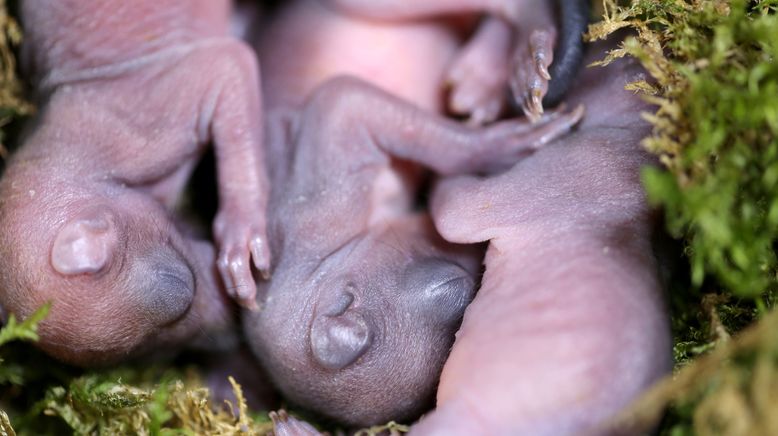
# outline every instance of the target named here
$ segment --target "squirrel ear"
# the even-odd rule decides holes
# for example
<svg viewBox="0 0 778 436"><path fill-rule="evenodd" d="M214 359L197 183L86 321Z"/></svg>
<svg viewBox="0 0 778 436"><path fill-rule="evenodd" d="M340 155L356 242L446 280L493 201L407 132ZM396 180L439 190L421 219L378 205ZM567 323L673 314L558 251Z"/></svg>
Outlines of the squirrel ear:
<svg viewBox="0 0 778 436"><path fill-rule="evenodd" d="M56 271L64 275L76 275L86 273L96 273L109 264L114 250L117 238L114 223L110 214L105 211L93 211L81 215L66 223L59 232L55 238L51 254L51 264Z"/></svg>
<svg viewBox="0 0 778 436"><path fill-rule="evenodd" d="M311 327L311 350L316 361L326 368L335 370L343 368L354 362L366 352L372 341L372 333L370 328L362 315L352 310L348 310L344 313L336 316L320 315L314 321Z"/></svg>
<svg viewBox="0 0 778 436"><path fill-rule="evenodd" d="M337 370L351 364L366 352L372 342L372 331L363 315L351 307L355 296L349 292L345 292L338 295L329 304L325 304L325 310L320 314L316 316L311 326L310 335L311 349L314 359L325 368Z"/></svg>

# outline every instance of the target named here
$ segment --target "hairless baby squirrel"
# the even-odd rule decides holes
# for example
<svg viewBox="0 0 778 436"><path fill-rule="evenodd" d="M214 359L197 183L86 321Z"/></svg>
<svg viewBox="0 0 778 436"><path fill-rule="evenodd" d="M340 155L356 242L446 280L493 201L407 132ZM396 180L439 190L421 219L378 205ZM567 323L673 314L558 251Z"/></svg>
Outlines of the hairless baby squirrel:
<svg viewBox="0 0 778 436"><path fill-rule="evenodd" d="M403 176L408 158L445 172L440 166L453 158L478 168L480 157L500 155L500 147L532 142L531 130L514 122L490 130L514 137L494 137L437 117L364 84L342 79L323 85L329 78L346 73L360 77L427 110L442 112L442 81L462 45L455 32L436 14L416 19L411 14L389 23L339 12L349 5L337 1L299 0L288 3L260 27L258 50L265 64L263 80L270 126L267 142L273 189L270 206L270 238L275 256L273 280L259 288L260 312L244 314L245 334L281 392L293 403L346 424L363 425L412 417L427 405L465 304L472 297L473 276L480 252L441 243L423 214L413 211L413 198L419 187ZM533 131L541 144L567 128L581 116L578 110ZM461 157L456 137L471 137L472 155ZM383 144L394 132L400 135L388 150ZM413 157L398 149L403 147L423 154Z"/></svg>
<svg viewBox="0 0 778 436"><path fill-rule="evenodd" d="M363 426L413 418L429 404L440 369L447 356L464 308L473 296L480 259L478 248L444 243L431 227L428 215L413 210L413 199L418 188L395 183L394 168L398 159L419 163L446 175L502 167L569 130L582 117L582 111L549 114L538 125L512 119L483 128L470 127L423 110L356 79L340 77L321 85L299 110L269 113L267 144L272 189L269 205L269 235L275 262L273 279L259 287L260 311L244 313L244 327L248 341L280 391L292 403L351 426Z"/></svg>
<svg viewBox="0 0 778 436"><path fill-rule="evenodd" d="M274 258L272 279L258 287L259 312L244 312L244 329L248 341L280 391L291 403L350 426L374 425L392 419L410 419L428 406L464 308L473 296L482 251L478 248L443 243L430 224L428 215L414 207L420 184L405 176L409 167L422 165L441 173L456 173L509 163L568 130L581 117L581 110L551 114L534 127L516 119L482 128L465 125L442 117L442 81L462 42L442 19L372 20L323 5L321 0L297 0L286 4L261 27L258 50L265 66L263 81L268 119L266 144L272 190L269 206L269 235ZM373 83L369 84L352 78L332 78L347 73Z"/></svg>
<svg viewBox="0 0 778 436"><path fill-rule="evenodd" d="M252 49L228 34L229 2L225 0L61 1L27 0L21 3L25 31L24 61L34 75L43 109L19 150L12 156L0 185L0 302L6 311L25 317L48 300L54 302L49 316L41 325L39 345L46 351L73 364L90 365L116 361L152 347L188 342L197 337L214 338L217 332L229 334L233 322L227 295L216 279L216 257L211 243L193 237L171 213L197 160L209 142L215 145L220 203L213 231L220 250L218 261L231 293L240 300L245 289L254 289L250 259L262 270L270 263L265 236L266 179L263 159L261 102L258 65Z"/></svg>

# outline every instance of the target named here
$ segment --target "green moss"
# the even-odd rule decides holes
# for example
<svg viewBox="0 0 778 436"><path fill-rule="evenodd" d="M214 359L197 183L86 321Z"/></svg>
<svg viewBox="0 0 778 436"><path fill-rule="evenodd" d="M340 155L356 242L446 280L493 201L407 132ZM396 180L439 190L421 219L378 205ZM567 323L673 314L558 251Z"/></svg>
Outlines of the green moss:
<svg viewBox="0 0 778 436"><path fill-rule="evenodd" d="M39 322L46 317L51 306L47 304L42 307L21 323L17 323L16 318L13 314L9 316L5 326L0 331L0 347L8 342L17 341L27 341L34 342L38 340L37 330ZM6 360L1 352L0 354L0 385L9 384L20 386L23 384L26 376L29 372L27 367L21 364L15 359Z"/></svg>
<svg viewBox="0 0 778 436"><path fill-rule="evenodd" d="M646 116L654 126L653 135L645 140L644 145L659 156L665 168L646 168L642 175L650 201L664 208L668 231L685 239L690 262L692 284L700 287L708 277L737 296L759 300L778 289L777 260L774 248L778 239L778 98L778 63L778 17L774 12L778 4L775 0L749 1L742 0L724 1L639 0L626 7L618 7L611 1L605 1L608 19L592 28L591 37L602 37L619 28L630 27L639 31L608 59L631 54L642 62L654 80L640 84L658 106L657 112Z"/></svg>
<svg viewBox="0 0 778 436"><path fill-rule="evenodd" d="M240 385L230 377L236 404L217 405L212 403L208 390L203 388L194 367L189 370L154 366L127 366L105 370L83 371L63 365L43 356L25 344L12 344L13 341L34 342L38 340L37 331L38 325L48 313L50 305L46 305L24 320L18 323L14 315L10 315L6 324L0 331L0 410L0 431L0 435L31 435L72 433L82 435L105 435L126 434L149 435L179 434L246 435L265 434L273 428L266 414L250 416Z"/></svg>
<svg viewBox="0 0 778 436"><path fill-rule="evenodd" d="M50 309L50 305L45 305L35 312L29 317L20 323L17 322L16 318L13 314L9 315L6 325L0 331L0 347L12 341L37 341L38 337L37 333L38 325L47 315ZM7 384L22 385L24 381L24 368L15 362L8 364L0 354L0 386ZM0 435L14 435L16 434L11 424L9 416L4 410L0 409Z"/></svg>
<svg viewBox="0 0 778 436"><path fill-rule="evenodd" d="M39 338L37 334L38 325L48 314L50 310L50 304L46 304L20 323L18 323L14 314L10 314L6 323L0 331L0 346L15 340L28 341L36 342ZM0 363L3 361L0 358Z"/></svg>
<svg viewBox="0 0 778 436"><path fill-rule="evenodd" d="M778 0L638 0L617 5L615 1L604 0L606 19L590 28L590 38L601 38L627 27L636 32L604 59L603 64L627 55L638 59L652 78L629 86L657 105L656 112L644 116L655 128L643 145L659 157L662 167L646 168L641 176L650 201L663 208L667 230L684 241L688 265L688 281L675 279L670 293L675 341L676 375L661 384L627 413L655 419L665 406L669 407L660 432L666 435L709 434L778 434L775 420L766 412L778 406L778 339L776 313L759 320L773 308L778 283L776 249L778 245L778 68ZM758 325L742 335L736 334L755 319Z"/></svg>
<svg viewBox="0 0 778 436"><path fill-rule="evenodd" d="M82 372L74 369L62 378L67 379L67 383L59 383L52 378L29 379L14 400L9 426L12 421L19 435L63 434L94 435L134 434L143 435L201 434L218 435L254 435L265 434L272 429L272 424L266 414L252 416L249 412L241 388L233 378L229 378L236 400L235 404L214 404L207 389L203 388L195 366L185 370L172 367L155 367L126 366L118 368ZM49 359L37 364L51 369L61 365Z"/></svg>

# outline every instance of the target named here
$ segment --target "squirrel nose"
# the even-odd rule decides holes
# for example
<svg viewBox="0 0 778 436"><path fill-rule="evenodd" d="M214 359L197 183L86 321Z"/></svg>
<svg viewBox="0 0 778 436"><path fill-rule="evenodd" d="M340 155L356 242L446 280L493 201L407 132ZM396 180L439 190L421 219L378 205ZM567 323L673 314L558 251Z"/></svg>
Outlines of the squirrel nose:
<svg viewBox="0 0 778 436"><path fill-rule="evenodd" d="M128 296L135 302L135 309L143 312L143 319L151 321L152 325L156 327L168 325L178 320L188 312L195 298L195 279L192 271L178 253L167 247L163 247L154 251L140 264L135 274L139 277L138 284Z"/></svg>
<svg viewBox="0 0 778 436"><path fill-rule="evenodd" d="M153 321L156 325L166 325L179 319L188 311L194 299L194 290L192 284L185 279L174 273L170 273L163 270L157 272L151 282L150 288L146 292L144 300L146 306L148 318Z"/></svg>

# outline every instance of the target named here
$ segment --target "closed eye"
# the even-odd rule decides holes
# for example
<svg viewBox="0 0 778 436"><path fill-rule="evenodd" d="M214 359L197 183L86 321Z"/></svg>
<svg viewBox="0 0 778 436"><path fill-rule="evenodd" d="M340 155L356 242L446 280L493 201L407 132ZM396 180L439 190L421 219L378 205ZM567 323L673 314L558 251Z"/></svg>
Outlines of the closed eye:
<svg viewBox="0 0 778 436"><path fill-rule="evenodd" d="M413 262L407 267L405 277L405 286L412 303L429 312L438 315L445 320L455 319L461 316L466 306L472 299L475 292L475 280L464 268L446 259L434 258L424 258Z"/></svg>

